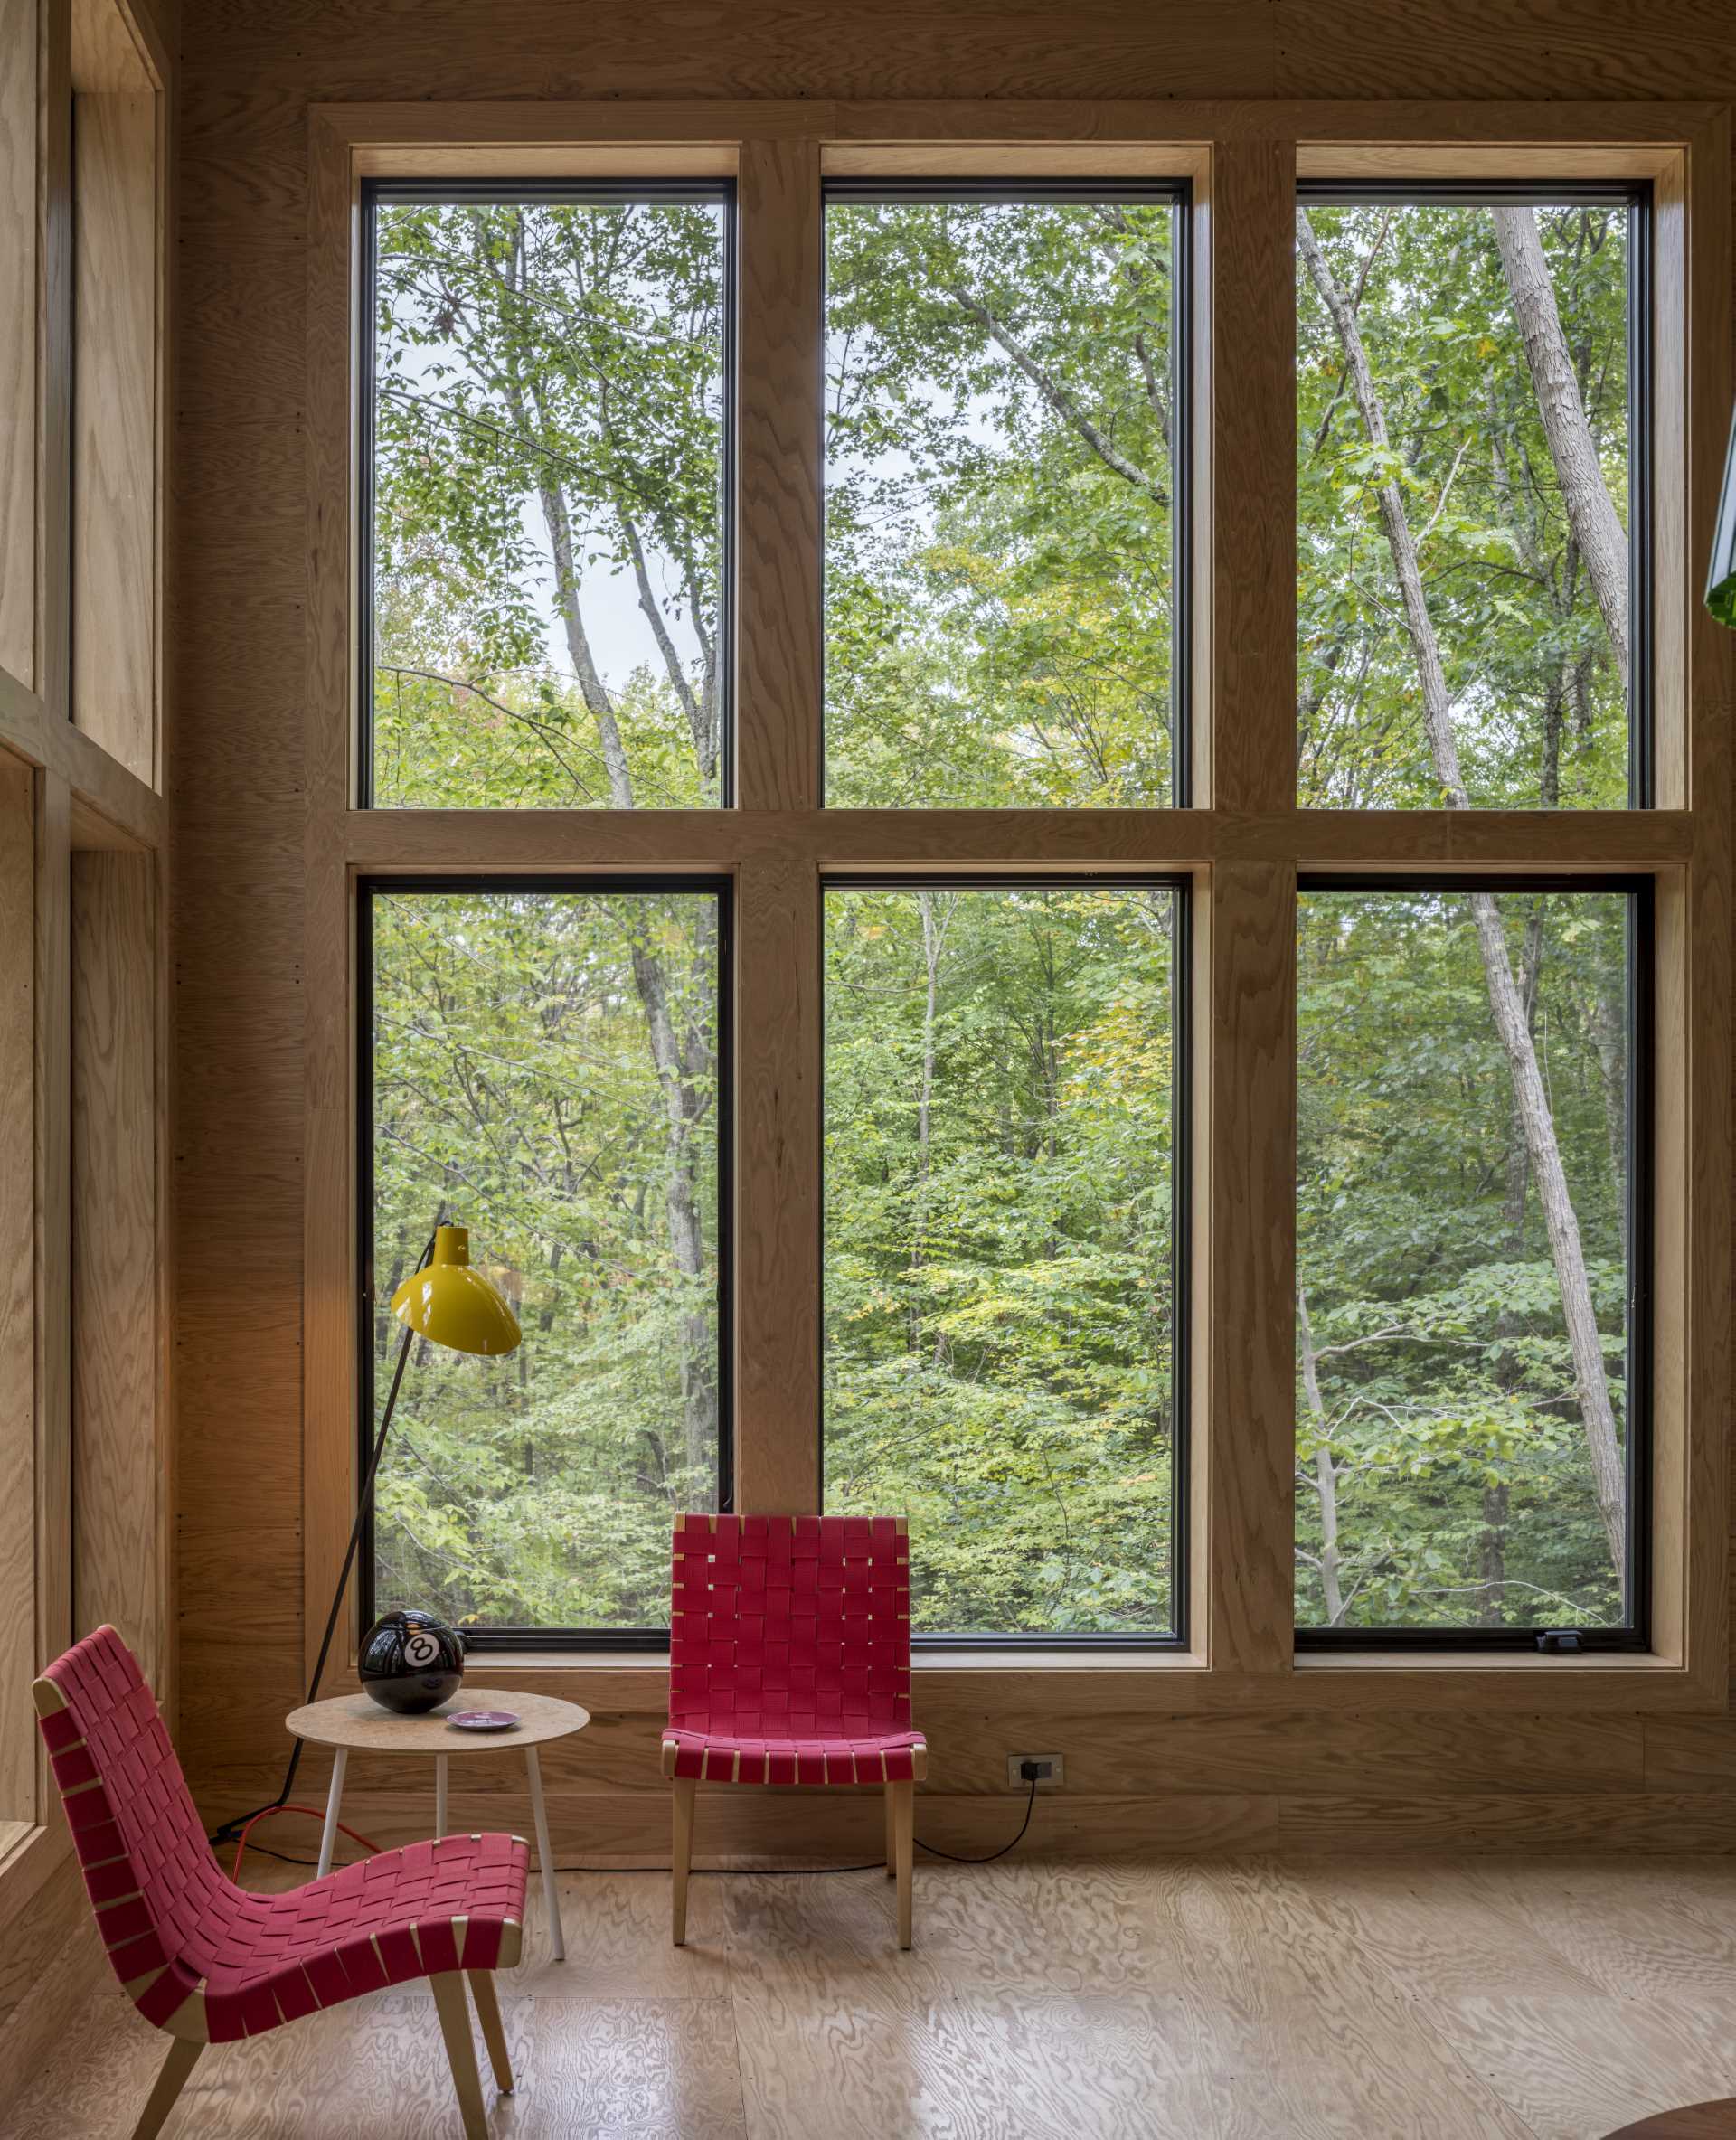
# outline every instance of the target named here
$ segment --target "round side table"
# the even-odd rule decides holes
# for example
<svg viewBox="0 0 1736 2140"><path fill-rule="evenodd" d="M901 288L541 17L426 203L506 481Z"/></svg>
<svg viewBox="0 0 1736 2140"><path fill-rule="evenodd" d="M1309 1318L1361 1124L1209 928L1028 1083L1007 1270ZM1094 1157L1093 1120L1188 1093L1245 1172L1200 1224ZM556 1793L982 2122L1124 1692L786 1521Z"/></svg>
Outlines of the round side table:
<svg viewBox="0 0 1736 2140"><path fill-rule="evenodd" d="M288 1731L304 1741L333 1749L334 1761L318 1862L319 1877L330 1871L349 1755L353 1749L432 1757L435 1766L435 1836L443 1836L447 1827L449 1761L454 1758L474 1760L491 1755L522 1752L525 1761L545 1902L550 1918L554 1958L564 1960L564 1943L538 1754L538 1746L576 1733L590 1722L588 1711L553 1697L466 1685L440 1708L420 1715L395 1715L363 1693L337 1696L297 1709L285 1719ZM515 1728L497 1732L467 1732L450 1729L446 1720L455 1711L491 1709L514 1711L521 1720Z"/></svg>

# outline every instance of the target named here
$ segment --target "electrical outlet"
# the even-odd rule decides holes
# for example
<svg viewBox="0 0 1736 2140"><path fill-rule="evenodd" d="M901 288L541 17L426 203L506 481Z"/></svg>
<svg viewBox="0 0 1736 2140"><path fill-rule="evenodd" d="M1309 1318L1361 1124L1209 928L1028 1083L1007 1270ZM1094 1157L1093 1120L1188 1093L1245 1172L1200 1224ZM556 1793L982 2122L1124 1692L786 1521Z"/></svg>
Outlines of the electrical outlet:
<svg viewBox="0 0 1736 2140"><path fill-rule="evenodd" d="M1023 1772L1026 1764L1034 1766L1037 1770L1035 1784L1039 1790L1061 1786L1064 1780L1064 1757L1059 1754L1009 1754L1007 1758L1008 1785L1009 1789L1029 1791L1033 1779Z"/></svg>

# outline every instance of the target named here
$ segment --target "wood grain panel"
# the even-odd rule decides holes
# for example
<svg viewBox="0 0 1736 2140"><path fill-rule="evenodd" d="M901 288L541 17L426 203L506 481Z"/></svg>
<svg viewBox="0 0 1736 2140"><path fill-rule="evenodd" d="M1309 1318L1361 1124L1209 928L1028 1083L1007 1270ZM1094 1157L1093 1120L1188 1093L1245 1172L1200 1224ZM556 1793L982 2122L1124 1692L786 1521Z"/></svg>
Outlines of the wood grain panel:
<svg viewBox="0 0 1736 2140"><path fill-rule="evenodd" d="M71 42L73 86L76 92L115 92L126 94L153 86L143 52L129 18L116 0L71 0Z"/></svg>
<svg viewBox="0 0 1736 2140"><path fill-rule="evenodd" d="M30 1683L35 1673L36 1486L36 1419L33 1336L34 1089L34 842L31 776L25 768L0 754L0 1457L6 1485L0 1494L0 1821L33 1821L37 1811L35 1735Z"/></svg>
<svg viewBox="0 0 1736 2140"><path fill-rule="evenodd" d="M166 1661L158 1530L165 1470L157 1422L156 903L152 857L94 852L74 854L72 865L72 1353L74 1623L80 1634L107 1621L119 1629L155 1683Z"/></svg>
<svg viewBox="0 0 1736 2140"><path fill-rule="evenodd" d="M458 0L439 0L390 30L361 0L306 0L262 17L243 0L217 0L199 12L209 73L226 64L259 89L297 89L325 96L401 96L424 85L430 96L627 99L1006 97L1271 96L1276 80L1272 11L1253 0L1175 0L1156 14L1109 0L1059 15L1050 0L1026 0L969 15L939 14L910 0L863 10L826 0L797 9L750 0L700 28L681 0L614 1L588 10L580 39L565 10L525 0L495 9L488 35ZM315 36L324 64L312 65Z"/></svg>
<svg viewBox="0 0 1736 2140"><path fill-rule="evenodd" d="M36 1509L36 1654L43 1664L59 1654L72 1640L72 1438L71 1314L71 798L65 780L54 773L38 772L34 783L35 1204L34 1250L37 1504ZM49 1804L52 1787L45 1758L39 1754L38 1805Z"/></svg>
<svg viewBox="0 0 1736 2140"><path fill-rule="evenodd" d="M90 1991L107 1972L107 1963L90 1914L77 1862L69 1851L7 1928L7 1937L0 1945L0 2071L10 2079L28 2071L48 2043L63 2032L68 2007ZM6 2080L0 2080L0 2102L4 2101Z"/></svg>
<svg viewBox="0 0 1736 2140"><path fill-rule="evenodd" d="M1165 1716L1119 1708L1060 1720L1039 1705L952 1706L925 1692L918 1717L929 1740L929 1790L1006 1794L1006 1755L1020 1749L1062 1752L1069 1790L1099 1796L1162 1790L1175 1777L1193 1792L1333 1796L1350 1791L1397 1797L1411 1792L1634 1792L1650 1785L1639 1720L1512 1715L1493 1719L1393 1713L1324 1717L1306 1711Z"/></svg>
<svg viewBox="0 0 1736 2140"><path fill-rule="evenodd" d="M1209 1246L1210 1389L1209 1523L1210 1617L1206 1652L1214 1669L1288 1674L1291 1663L1295 1368L1292 1284L1295 1215L1295 874L1282 863L1219 864L1211 880L1210 991L1198 1013L1209 1020L1212 1228Z"/></svg>
<svg viewBox="0 0 1736 2140"><path fill-rule="evenodd" d="M39 255L36 323L36 438L35 683L50 720L70 720L72 319L74 266L70 8L39 2L40 61L39 150L36 188Z"/></svg>
<svg viewBox="0 0 1736 2140"><path fill-rule="evenodd" d="M36 0L0 0L0 666L28 687L35 682L36 365L37 297L37 110L38 29Z"/></svg>
<svg viewBox="0 0 1736 2140"><path fill-rule="evenodd" d="M822 1014L819 890L816 872L800 858L764 855L745 863L736 881L736 1507L751 1513L805 1513L817 1509L819 1491L820 1319L818 1273Z"/></svg>
<svg viewBox="0 0 1736 2140"><path fill-rule="evenodd" d="M69 784L77 817L86 825L102 827L104 843L118 841L137 848L158 849L165 845L167 815L161 797L67 721L63 705L57 712L52 701L27 691L0 670L0 747L31 765L52 770ZM79 844L96 844L99 840L80 838Z"/></svg>
<svg viewBox="0 0 1736 2140"><path fill-rule="evenodd" d="M77 724L141 779L153 783L156 767L156 629L157 99L148 87L74 96L73 140L76 268L72 459L72 706Z"/></svg>
<svg viewBox="0 0 1736 2140"><path fill-rule="evenodd" d="M1209 495L1213 711L1210 800L1221 810L1280 812L1294 809L1296 789L1296 514L1294 242L1295 161L1294 142L1276 137L1222 145L1213 156L1209 226L1213 384L1210 410L1212 467Z"/></svg>
<svg viewBox="0 0 1736 2140"><path fill-rule="evenodd" d="M1646 1790L1677 1794L1701 1792L1729 1793L1736 1779L1736 1722L1727 1717L1699 1719L1646 1719L1644 1729L1644 1778Z"/></svg>
<svg viewBox="0 0 1736 2140"><path fill-rule="evenodd" d="M817 143L799 140L744 143L740 160L738 570L738 797L746 809L811 808L819 799L821 655L821 363L816 327L821 302L822 242Z"/></svg>
<svg viewBox="0 0 1736 2140"><path fill-rule="evenodd" d="M1284 1800L1280 1847L1311 1851L1373 1854L1385 1851L1699 1851L1727 1853L1736 1850L1736 1805L1714 1796L1645 1792L1624 1793L1437 1794L1392 1798L1366 1795Z"/></svg>

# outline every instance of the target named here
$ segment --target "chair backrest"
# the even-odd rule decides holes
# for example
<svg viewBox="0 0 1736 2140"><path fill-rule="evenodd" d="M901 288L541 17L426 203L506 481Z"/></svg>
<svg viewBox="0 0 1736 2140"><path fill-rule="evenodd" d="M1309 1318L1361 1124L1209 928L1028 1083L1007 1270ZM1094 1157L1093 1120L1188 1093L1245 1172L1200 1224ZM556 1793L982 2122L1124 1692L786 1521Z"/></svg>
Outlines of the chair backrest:
<svg viewBox="0 0 1736 2140"><path fill-rule="evenodd" d="M675 1519L672 1575L670 1722L757 1737L826 1738L909 1730L910 1723L909 1539L902 1518L741 1516L684 1514Z"/></svg>
<svg viewBox="0 0 1736 2140"><path fill-rule="evenodd" d="M153 1694L130 1649L112 1626L103 1626L61 1656L34 1684L39 1720L97 1920L117 1975L124 1985L162 1972L135 1994L140 2011L160 2025L197 1985L201 1971L181 1958L231 1890L212 1855Z"/></svg>

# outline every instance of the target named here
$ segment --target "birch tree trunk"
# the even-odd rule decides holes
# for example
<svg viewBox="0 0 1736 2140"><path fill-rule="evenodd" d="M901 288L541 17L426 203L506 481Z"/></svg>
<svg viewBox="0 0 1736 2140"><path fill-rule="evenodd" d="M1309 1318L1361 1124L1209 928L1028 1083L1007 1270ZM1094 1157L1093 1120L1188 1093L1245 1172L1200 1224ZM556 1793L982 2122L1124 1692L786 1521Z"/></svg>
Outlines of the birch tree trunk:
<svg viewBox="0 0 1736 2140"><path fill-rule="evenodd" d="M1630 675L1628 541L1606 485L1563 330L1533 208L1494 208L1495 232L1545 434L1574 541L1586 563L1625 689Z"/></svg>
<svg viewBox="0 0 1736 2140"><path fill-rule="evenodd" d="M715 1331L698 1294L706 1259L697 1131L710 1106L712 996L702 975L696 1012L676 1023L664 963L646 945L634 940L629 947L635 986L646 1016L649 1046L664 1109L669 1171L665 1193L667 1238L684 1296L679 1313L682 1461L703 1475L715 1466L720 1417ZM538 496L549 533L555 604L580 696L595 725L613 808L630 811L637 804L630 767L611 695L600 674L583 618L572 504L558 470L562 457L552 442L557 429L514 342L509 339L501 361L491 360L486 334L473 335L468 351L478 370L504 394L516 429L542 447ZM523 219L506 268L495 267L479 244L478 267L492 278L504 304L517 293L524 271ZM641 605L659 630L637 529L624 511L617 511L634 561ZM705 739L702 712L689 692L683 697L703 770ZM678 696L685 681L665 632L658 641Z"/></svg>
<svg viewBox="0 0 1736 2140"><path fill-rule="evenodd" d="M1305 1395L1319 1440L1314 1466L1314 1484L1319 1502L1322 1539L1320 1570L1328 1626L1339 1626L1344 1613L1338 1517L1336 1504L1336 1473L1327 1433L1327 1417L1319 1385L1317 1364L1306 1293L1298 1279L1297 1289L1297 1327Z"/></svg>
<svg viewBox="0 0 1736 2140"><path fill-rule="evenodd" d="M1514 1095L1556 1272L1597 1501L1616 1575L1625 1575L1625 1489L1620 1452L1582 1244L1525 1010L1494 895L1479 891L1469 897L1495 1028L1508 1063ZM1418 671L1425 728L1437 776L1449 808L1468 809L1439 649L1427 605L1417 550L1398 483L1380 486L1378 502ZM1317 241L1306 211L1297 211L1297 243L1313 283L1333 320L1370 444L1381 454L1390 451L1390 434L1354 315Z"/></svg>

